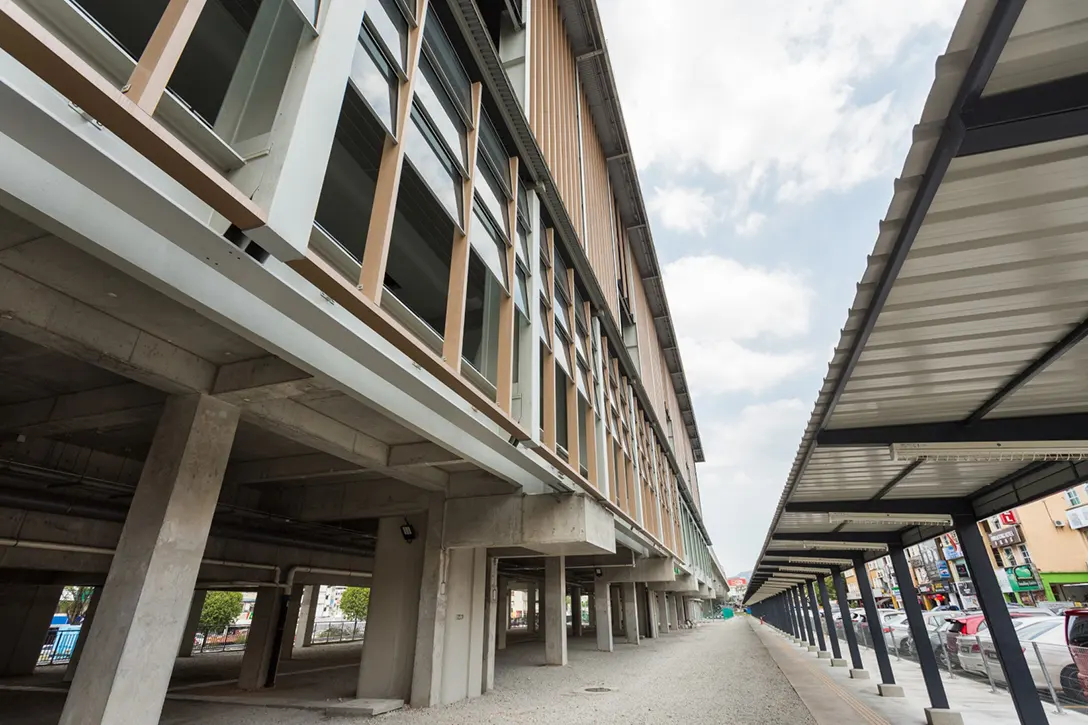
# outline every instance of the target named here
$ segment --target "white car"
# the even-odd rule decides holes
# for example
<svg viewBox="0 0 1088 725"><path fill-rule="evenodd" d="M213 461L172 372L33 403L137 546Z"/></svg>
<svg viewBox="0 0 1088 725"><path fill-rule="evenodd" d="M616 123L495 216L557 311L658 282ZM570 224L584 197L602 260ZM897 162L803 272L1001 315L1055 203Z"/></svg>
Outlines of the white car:
<svg viewBox="0 0 1088 725"><path fill-rule="evenodd" d="M1025 658L1035 686L1038 690L1047 690L1046 674L1050 676L1050 681L1056 691L1061 692L1065 683L1063 682L1069 668L1075 669L1073 659L1067 645L1063 618L1034 619L1017 628L1018 638L1023 649ZM1005 677L999 662L996 650L990 638L982 638L982 652L986 659L995 682L1005 683ZM1047 671L1045 675L1039 660L1040 655ZM1035 648L1037 642L1039 652L1037 656Z"/></svg>
<svg viewBox="0 0 1088 725"><path fill-rule="evenodd" d="M984 621L979 624L976 636L961 637L959 641L959 659L961 667L966 671L982 676L986 676L987 664L991 676L996 680L1003 676L992 640L988 633L988 623ZM1061 618L1050 616L1048 612L1041 612L1040 614L1013 618L1013 626L1022 644L1026 641L1024 631L1030 627L1044 624L1049 625L1060 624L1065 620ZM983 656L988 647L990 654L984 666ZM1025 654L1030 646L1026 645Z"/></svg>

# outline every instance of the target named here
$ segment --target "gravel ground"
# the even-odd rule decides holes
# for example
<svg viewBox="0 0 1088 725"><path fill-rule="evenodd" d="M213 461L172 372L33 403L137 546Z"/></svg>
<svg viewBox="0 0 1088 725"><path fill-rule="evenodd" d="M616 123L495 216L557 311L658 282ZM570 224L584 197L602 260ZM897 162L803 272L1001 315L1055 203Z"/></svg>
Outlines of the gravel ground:
<svg viewBox="0 0 1088 725"><path fill-rule="evenodd" d="M316 712L167 701L161 725L312 725L332 722L347 725L451 725L501 723L524 725L652 725L667 723L690 725L816 725L814 720L747 622L740 618L727 622L717 622L633 646L618 643L613 654L596 652L591 638L570 639L569 667L543 667L543 645L538 642L511 645L501 656L496 674L496 690L485 696L451 706L421 710L405 710L370 720L363 718L337 718L331 721ZM1 722L24 725L53 722L40 694L5 692L0 693L0 712L6 709L11 720L0 717ZM34 697L33 719L21 719L29 700ZM581 691L588 687L609 687L612 691L592 695ZM53 707L58 718L63 698L49 694Z"/></svg>

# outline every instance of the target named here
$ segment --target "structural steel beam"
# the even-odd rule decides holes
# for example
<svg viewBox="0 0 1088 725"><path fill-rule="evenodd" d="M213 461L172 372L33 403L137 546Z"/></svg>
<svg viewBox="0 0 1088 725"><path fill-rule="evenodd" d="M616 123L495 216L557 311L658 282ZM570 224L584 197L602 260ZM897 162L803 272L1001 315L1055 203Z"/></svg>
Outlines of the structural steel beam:
<svg viewBox="0 0 1088 725"><path fill-rule="evenodd" d="M856 543L891 544L897 544L902 540L899 532L878 532L850 532L828 533L799 533L795 532L781 533L773 533L772 539L778 541L790 541L841 542L845 544ZM818 549L809 549L809 553L823 551ZM857 554L856 549L852 554ZM910 528L906 526L901 528Z"/></svg>
<svg viewBox="0 0 1088 725"><path fill-rule="evenodd" d="M963 120L967 130L958 153L961 157L1069 138L1088 134L1088 74L1082 74L980 98L963 111Z"/></svg>
<svg viewBox="0 0 1088 725"><path fill-rule="evenodd" d="M1081 438L1088 425L1088 413L1067 414L978 420L969 424L963 421L948 421L925 423L823 430L816 437L819 446L877 446L898 443L963 443L986 442L1067 440Z"/></svg>
<svg viewBox="0 0 1088 725"><path fill-rule="evenodd" d="M964 499L926 498L922 499L849 500L833 501L802 501L785 503L784 511L790 513L816 513L831 512L854 513L911 514L942 514L955 515L968 511L970 507ZM840 539L842 534L836 534Z"/></svg>

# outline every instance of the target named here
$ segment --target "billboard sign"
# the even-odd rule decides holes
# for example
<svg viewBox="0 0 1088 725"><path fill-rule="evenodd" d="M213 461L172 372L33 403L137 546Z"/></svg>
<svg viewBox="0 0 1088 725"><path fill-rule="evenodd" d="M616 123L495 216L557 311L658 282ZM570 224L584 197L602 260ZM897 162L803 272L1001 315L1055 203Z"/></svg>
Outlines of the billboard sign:
<svg viewBox="0 0 1088 725"><path fill-rule="evenodd" d="M736 588L745 587L747 583L747 580L743 578L727 578L727 583L730 588Z"/></svg>

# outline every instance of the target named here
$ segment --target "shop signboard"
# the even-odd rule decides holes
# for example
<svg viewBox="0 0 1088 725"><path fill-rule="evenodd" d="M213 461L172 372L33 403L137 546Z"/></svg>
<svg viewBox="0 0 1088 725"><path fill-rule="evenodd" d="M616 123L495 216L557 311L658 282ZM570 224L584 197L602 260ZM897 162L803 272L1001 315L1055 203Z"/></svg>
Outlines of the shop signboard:
<svg viewBox="0 0 1088 725"><path fill-rule="evenodd" d="M1016 511L1010 510L999 514L999 521L1004 526L1010 526L1019 523L1017 518Z"/></svg>
<svg viewBox="0 0 1088 725"><path fill-rule="evenodd" d="M962 558L963 555L958 546L952 545L946 545L941 548L945 559L950 561L954 559Z"/></svg>
<svg viewBox="0 0 1088 725"><path fill-rule="evenodd" d="M949 568L948 563L944 561L937 562L937 568L939 575L940 579L951 579L952 577L951 572Z"/></svg>
<svg viewBox="0 0 1088 725"><path fill-rule="evenodd" d="M1022 541L1018 527L1009 527L990 532L989 537L992 545L997 548L1001 548L1021 543Z"/></svg>
<svg viewBox="0 0 1088 725"><path fill-rule="evenodd" d="M1006 576L1013 592L1034 591L1039 591L1042 587L1032 565L1026 565L1005 568Z"/></svg>

